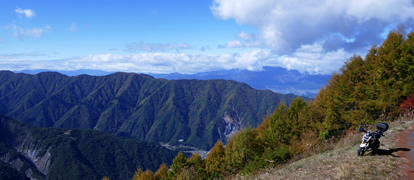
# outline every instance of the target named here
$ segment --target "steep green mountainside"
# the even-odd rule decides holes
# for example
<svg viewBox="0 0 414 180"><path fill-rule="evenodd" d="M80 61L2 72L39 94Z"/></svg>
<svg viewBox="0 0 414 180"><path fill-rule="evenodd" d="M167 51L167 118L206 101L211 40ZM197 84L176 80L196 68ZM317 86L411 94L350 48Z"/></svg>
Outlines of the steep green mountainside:
<svg viewBox="0 0 414 180"><path fill-rule="evenodd" d="M21 174L38 179L100 179L105 176L111 179L131 179L136 168L156 170L162 162L171 164L173 159L177 152L171 151L155 143L143 142L128 138L112 135L104 132L85 129L78 129L68 130L57 128L44 128L34 127L13 119L0 115L0 179L9 177L16 178L21 178Z"/></svg>
<svg viewBox="0 0 414 180"><path fill-rule="evenodd" d="M23 121L36 126L46 127L73 128L86 128L102 130L123 136L131 137L142 140L167 143L171 145L185 145L208 149L219 139L225 143L228 136L244 127L250 126L255 127L262 122L263 117L272 113L279 102L290 103L295 96L278 94L270 91L256 90L243 83L225 80L174 80L156 79L147 75L128 73L117 73L105 76L93 76L83 75L71 77L57 73L49 72L40 73L35 75L21 74L16 74L9 71L0 71L0 113Z"/></svg>

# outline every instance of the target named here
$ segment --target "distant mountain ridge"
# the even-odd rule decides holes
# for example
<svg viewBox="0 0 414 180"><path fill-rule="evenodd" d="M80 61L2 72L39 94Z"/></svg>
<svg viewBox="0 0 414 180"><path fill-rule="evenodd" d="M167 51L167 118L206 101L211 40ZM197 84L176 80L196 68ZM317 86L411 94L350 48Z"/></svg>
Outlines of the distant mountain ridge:
<svg viewBox="0 0 414 180"><path fill-rule="evenodd" d="M216 79L233 80L245 83L254 88L263 90L267 89L278 93L287 94L292 94L314 98L321 88L327 83L331 76L331 75L316 74L302 73L298 71L279 67L264 67L262 71L235 70L237 69L215 71L190 74L171 73L169 74L160 74L150 73L150 75L156 78L162 78L170 80L187 79L209 80ZM109 72L97 70L77 70L73 71L57 71L60 73L70 76L75 76L83 74L95 75L96 76L108 75L115 72ZM49 70L25 70L21 73L35 74Z"/></svg>
<svg viewBox="0 0 414 180"><path fill-rule="evenodd" d="M0 169L3 169L0 174L0 179L6 178L19 179L26 179L25 176L39 180L44 179L100 179L105 176L114 179L131 179L136 168L147 169L154 171L158 168L161 163L171 164L173 159L178 152L166 149L155 143L143 142L128 138L120 137L103 132L85 129L77 129L69 130L57 128L41 128L30 126L22 122L0 115Z"/></svg>
<svg viewBox="0 0 414 180"><path fill-rule="evenodd" d="M228 136L241 128L249 126L254 127L261 122L264 116L272 113L279 102L289 104L296 96L279 94L266 90L255 90L246 84L227 80L174 80L156 79L148 75L129 73L117 73L105 76L95 76L83 75L71 77L53 72L46 72L33 75L4 71L0 71L0 113L40 127L81 128L97 129L123 136L131 137L142 140L165 143L171 145L186 145L208 150L219 138L222 142L226 142Z"/></svg>
<svg viewBox="0 0 414 180"><path fill-rule="evenodd" d="M149 74L157 78L163 78L171 80L180 79L197 79L201 80L216 79L235 80L236 81L245 83L256 89L266 89L271 90L278 93L287 94L292 94L314 98L322 87L327 84L329 79L330 79L331 75L301 73L295 70L289 70L284 68L276 67L264 67L263 71L234 70L225 70L208 72L192 74L190 75L174 73L172 74Z"/></svg>

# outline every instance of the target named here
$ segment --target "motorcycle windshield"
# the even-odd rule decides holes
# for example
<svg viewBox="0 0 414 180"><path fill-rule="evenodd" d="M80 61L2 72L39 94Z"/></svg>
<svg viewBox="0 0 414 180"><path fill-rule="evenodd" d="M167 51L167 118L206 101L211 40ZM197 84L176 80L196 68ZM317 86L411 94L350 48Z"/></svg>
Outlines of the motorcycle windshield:
<svg viewBox="0 0 414 180"><path fill-rule="evenodd" d="M367 134L363 136L363 139L366 143L369 139L370 137L371 136Z"/></svg>

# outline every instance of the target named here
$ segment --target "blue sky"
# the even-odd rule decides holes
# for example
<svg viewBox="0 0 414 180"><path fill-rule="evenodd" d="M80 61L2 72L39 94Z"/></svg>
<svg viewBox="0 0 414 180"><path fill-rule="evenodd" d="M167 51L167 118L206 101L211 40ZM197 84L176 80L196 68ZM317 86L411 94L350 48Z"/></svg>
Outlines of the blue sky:
<svg viewBox="0 0 414 180"><path fill-rule="evenodd" d="M208 71L232 69L262 70L264 66L276 66L316 74L329 74L339 69L346 60L355 53L364 55L373 44L380 44L390 30L402 23L410 33L414 25L414 6L412 0L384 0L380 1L366 0L362 1L356 0L343 1L321 0L300 1L284 0L141 0L125 0L121 1L97 0L84 1L80 0L63 1L41 0L0 1L0 70L32 70L39 69L62 70L92 69L108 71L122 71L144 73L170 73L175 72L188 74Z"/></svg>

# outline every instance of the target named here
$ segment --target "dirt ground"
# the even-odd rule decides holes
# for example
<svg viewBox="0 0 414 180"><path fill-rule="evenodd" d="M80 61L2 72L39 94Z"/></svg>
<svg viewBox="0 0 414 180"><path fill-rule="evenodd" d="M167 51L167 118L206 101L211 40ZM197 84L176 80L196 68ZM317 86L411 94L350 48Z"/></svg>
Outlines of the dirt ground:
<svg viewBox="0 0 414 180"><path fill-rule="evenodd" d="M397 140L398 149L399 148L403 148L409 150L407 151L400 151L399 150L398 155L403 157L408 161L404 164L404 168L406 173L406 178L409 179L414 179L414 170L412 166L413 166L414 144L414 136L413 138L414 132L414 126L411 127L403 131L399 136Z"/></svg>

